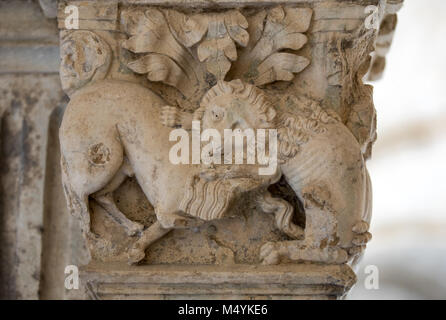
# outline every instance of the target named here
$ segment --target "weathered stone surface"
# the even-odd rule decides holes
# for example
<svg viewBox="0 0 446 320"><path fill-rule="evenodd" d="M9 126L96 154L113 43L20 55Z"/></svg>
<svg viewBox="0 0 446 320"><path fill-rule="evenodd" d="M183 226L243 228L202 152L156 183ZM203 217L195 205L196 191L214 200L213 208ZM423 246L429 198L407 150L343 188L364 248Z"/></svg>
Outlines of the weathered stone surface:
<svg viewBox="0 0 446 320"><path fill-rule="evenodd" d="M375 137L375 115L370 88L361 81L370 66L370 54L383 43L390 17L383 2L364 1L353 4L339 1L285 1L281 4L246 1L186 2L131 1L91 3L74 1L59 5L59 27L65 29L65 5L79 5L81 30L62 31L62 85L71 97L61 128L63 183L70 211L81 219L84 233L89 242L93 261L113 261L148 264L164 263L179 271L185 265L209 265L206 270L235 266L309 261L337 265L356 262L371 237L368 231L371 214L371 187L365 164ZM201 121L200 130L214 129L223 136L223 129L278 129L278 167L268 176L260 176L254 172L261 166L220 165L222 150L211 146L211 166L197 163L179 165L168 158L174 145L168 142L172 128L194 129L192 120ZM109 277L113 283L114 274L96 267L95 272L87 268L85 277ZM124 281L114 289L129 293L134 289ZM268 188L278 183L282 175L284 180L273 196ZM161 287L156 287L147 296L163 295ZM199 297L203 289L191 287L191 294ZM371 23L381 18L381 37L377 39L379 23ZM206 280L209 286L217 280L211 276ZM133 198L142 200L132 205L128 200ZM370 9L381 16L369 17ZM128 177L135 178L130 184L124 182ZM225 10L214 11L221 5ZM300 3L299 9L290 5Z"/></svg>
<svg viewBox="0 0 446 320"><path fill-rule="evenodd" d="M44 213L43 205L44 201L46 163L48 146L47 141L48 127L51 113L61 102L63 96L57 75L42 76L0 75L2 117L2 152L3 156L2 175L2 242L6 245L2 245L2 277L7 285L6 294L12 297L16 296L25 299L37 299L41 270L42 240Z"/></svg>
<svg viewBox="0 0 446 320"><path fill-rule="evenodd" d="M55 21L46 19L39 7L37 3L25 1L1 1L0 6L0 73L54 73L58 72L59 58L59 51L57 27Z"/></svg>
<svg viewBox="0 0 446 320"><path fill-rule="evenodd" d="M165 266L148 265L144 266L129 266L121 264L90 264L81 271L90 299L255 299L335 299L341 297L348 292L356 280L356 276L348 266L326 266L306 264L273 266L254 266L240 265L220 267L208 266L179 266L175 265Z"/></svg>
<svg viewBox="0 0 446 320"><path fill-rule="evenodd" d="M334 0L254 1L221 0L217 1L183 0L59 1L56 14L56 1L8 1L0 5L1 140L3 157L0 233L2 242L0 280L2 297L32 299L68 298L85 299L84 291L64 289L65 265L87 265L82 272L82 281L91 298L327 298L341 298L356 281L349 265L354 265L370 239L371 189L365 161L370 158L376 123L371 87L363 83L364 76L377 77L382 71L396 24L396 12L403 1L362 0L351 2ZM278 130L277 164L269 175L258 175L261 164L173 164L168 155L175 142L168 139L173 129L182 129L191 134L192 120L200 121L201 129L214 129L223 135L224 129ZM79 10L79 30L65 29L66 5L76 5ZM56 27L60 27L61 85L70 98L67 110L57 75L59 48ZM370 27L368 5L377 8L377 28ZM209 157L223 152L213 147ZM64 190L69 207L65 209Z"/></svg>
<svg viewBox="0 0 446 320"><path fill-rule="evenodd" d="M77 221L72 222L67 212L60 180L58 128L67 100L61 88L58 72L59 58L58 29L55 20L47 20L43 15L37 3L30 1L3 1L0 5L0 97L2 168L0 175L1 195L0 218L0 297L11 299L30 299L47 298L60 299L74 295L64 291L64 269L67 264L81 264L87 262L81 258L85 251L80 250L83 244ZM83 293L79 292L77 296L81 297ZM71 229L76 229L71 235Z"/></svg>

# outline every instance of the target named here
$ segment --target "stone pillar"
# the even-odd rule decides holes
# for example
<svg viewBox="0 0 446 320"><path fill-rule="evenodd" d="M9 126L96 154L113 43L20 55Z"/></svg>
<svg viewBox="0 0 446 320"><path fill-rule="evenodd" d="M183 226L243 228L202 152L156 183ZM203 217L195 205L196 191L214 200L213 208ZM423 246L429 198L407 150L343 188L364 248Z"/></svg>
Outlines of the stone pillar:
<svg viewBox="0 0 446 320"><path fill-rule="evenodd" d="M0 101L2 166L0 174L1 192L0 235L1 242L0 255L0 297L11 299L37 299L40 286L44 221L44 208L46 165L48 145L48 128L52 112L63 104L63 95L57 73L59 60L57 30L52 22L46 20L37 4L10 1L0 3Z"/></svg>
<svg viewBox="0 0 446 320"><path fill-rule="evenodd" d="M82 250L76 250L83 247L77 220L72 221L66 208L61 182L59 165L60 161L58 128L68 99L61 88L59 74L59 38L56 20L44 14L58 8L56 1L45 1L47 10L42 10L38 2L27 2L10 0L1 2L0 7L0 103L1 129L0 140L2 157L0 175L1 200L0 205L0 299L59 299L72 297L72 294L65 291L64 282L64 269L67 264L79 264L83 262Z"/></svg>
<svg viewBox="0 0 446 320"><path fill-rule="evenodd" d="M60 128L62 182L70 212L79 219L91 256L91 262L82 269L82 281L90 297L95 299L168 298L342 298L356 281L352 268L360 258L371 236L368 230L371 217L371 186L366 166L375 138L376 119L371 86L362 82L367 73L372 79L380 70L385 51L374 49L389 45L389 34L394 28L394 15L402 2L395 0L361 0L349 2L339 0L229 1L195 1L117 0L113 1L64 1L59 3L58 24L60 29L62 89L71 97ZM254 135L240 146L248 148L247 156L233 159L219 140L225 133L224 129L243 130ZM262 158L262 132L267 135L267 158ZM212 135L213 145L203 135L196 141L197 128ZM178 145L181 137L187 148Z"/></svg>

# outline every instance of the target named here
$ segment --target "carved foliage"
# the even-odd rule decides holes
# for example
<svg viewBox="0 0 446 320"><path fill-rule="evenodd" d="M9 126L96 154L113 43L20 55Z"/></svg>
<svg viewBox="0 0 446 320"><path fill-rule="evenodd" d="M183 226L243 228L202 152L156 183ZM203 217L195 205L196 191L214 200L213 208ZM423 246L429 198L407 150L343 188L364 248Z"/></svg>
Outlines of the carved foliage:
<svg viewBox="0 0 446 320"><path fill-rule="evenodd" d="M130 38L122 43L123 47L137 54L144 53L145 55L136 60L129 63L128 67L136 73L147 74L147 78L152 81L159 81L178 88L184 95L188 96L192 94L191 90L198 80L194 68L194 61L191 55L175 38L168 27L168 23L163 13L159 10L150 8L144 11L138 10L132 10L123 12L122 16L123 24ZM192 82L192 86L187 84Z"/></svg>
<svg viewBox="0 0 446 320"><path fill-rule="evenodd" d="M302 33L307 31L309 27L312 15L312 10L310 9L276 7L268 11L262 11L248 18L249 26L249 31L252 36L248 45L242 53L242 57L237 65L236 69L242 79L259 86L276 81L289 81L293 80L295 74L300 72L307 67L310 62L307 58L289 52L289 50L300 50L307 42L307 37Z"/></svg>
<svg viewBox="0 0 446 320"><path fill-rule="evenodd" d="M187 15L173 10L160 10L151 8L144 11L132 10L123 13L123 24L130 35L129 39L123 42L123 47L137 54L146 53L142 57L128 64L129 68L138 73L147 75L148 79L152 81L160 81L177 88L187 97L193 95L196 89L206 85L206 73L211 73L216 80L224 79L231 66L231 61L237 60L237 52L236 43L242 46L246 46L249 36L245 29L247 28L247 21L241 13L235 10L228 11L223 13ZM201 62L205 62L205 70L201 64Z"/></svg>
<svg viewBox="0 0 446 320"><path fill-rule="evenodd" d="M308 29L312 14L312 9L284 8L279 6L268 10L263 10L250 17L249 22L239 10L232 10L216 13L185 14L171 9L131 9L122 13L122 24L130 38L122 43L123 47L135 53L143 55L128 64L129 68L140 74L147 74L147 78L152 81L160 81L176 88L188 98L206 90L220 80L224 80L230 70L233 63L237 64L231 76L233 79L242 78L246 81L256 85L261 85L280 80L291 81L295 74L303 70L309 63L308 59L289 52L291 50L299 50L306 44L307 38L303 33Z"/></svg>
<svg viewBox="0 0 446 320"><path fill-rule="evenodd" d="M237 58L237 50L234 42L236 42L242 46L246 46L250 37L245 30L247 28L248 24L244 16L239 11L230 11L223 15L221 14L217 15L207 16L209 23L208 31L205 39L198 47L198 57L201 62L206 61L207 70L211 73L218 79L224 79L231 66L230 61L235 61Z"/></svg>

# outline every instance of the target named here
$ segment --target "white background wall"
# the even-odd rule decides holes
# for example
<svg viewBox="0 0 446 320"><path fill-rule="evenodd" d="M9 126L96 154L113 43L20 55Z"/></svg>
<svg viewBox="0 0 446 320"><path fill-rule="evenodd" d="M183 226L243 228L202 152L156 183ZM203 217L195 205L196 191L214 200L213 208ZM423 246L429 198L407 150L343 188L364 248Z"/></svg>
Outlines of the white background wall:
<svg viewBox="0 0 446 320"><path fill-rule="evenodd" d="M374 207L371 231L374 237L368 248L359 272L359 282L350 295L350 299L380 299L427 298L446 299L446 75L446 0L406 0L403 8L399 13L399 21L392 48L388 56L386 70L383 79L375 83L374 99L378 115L378 140L375 146L373 158L368 164L373 183ZM364 269L365 265L376 265L379 270L379 290L366 290L364 286Z"/></svg>

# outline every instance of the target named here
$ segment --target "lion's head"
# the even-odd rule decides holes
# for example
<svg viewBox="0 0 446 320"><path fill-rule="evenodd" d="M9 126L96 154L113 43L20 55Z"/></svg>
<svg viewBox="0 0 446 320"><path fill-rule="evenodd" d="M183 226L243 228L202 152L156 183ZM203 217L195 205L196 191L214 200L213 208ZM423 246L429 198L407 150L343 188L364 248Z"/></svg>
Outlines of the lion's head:
<svg viewBox="0 0 446 320"><path fill-rule="evenodd" d="M221 132L225 129L250 129L270 128L273 127L276 112L263 92L255 86L245 83L240 80L234 80L230 82L220 81L205 94L201 101L200 108L195 111L194 120L200 120L204 129L209 128L214 128Z"/></svg>
<svg viewBox="0 0 446 320"><path fill-rule="evenodd" d="M234 80L230 82L220 81L205 94L201 101L200 108L194 112L194 121L200 121L203 131L210 129L216 131L223 140L221 144L215 145L215 140L204 140L202 148L202 152L208 153L212 168L211 173L233 179L242 177L257 178L259 170L263 172L261 168L266 166L276 159L276 154L271 153L269 134L268 130L263 131L265 135L262 141L259 140L258 129L275 129L276 111L263 92L253 85L245 83L240 80ZM227 150L228 146L233 146L234 153ZM258 151L263 147L265 152ZM265 181L265 176L259 179ZM208 163L204 160L205 168Z"/></svg>
<svg viewBox="0 0 446 320"><path fill-rule="evenodd" d="M180 208L189 214L205 220L221 219L227 212L229 207L237 200L239 195L265 188L279 179L280 174L277 168L269 175L260 175L258 169L261 165L256 162L249 165L245 158L242 165L232 159L228 164L225 157L224 162L209 167L205 165L200 175L187 184L185 197ZM201 101L200 108L194 112L194 121L201 121L202 130L215 129L226 141L225 129L240 130L253 129L274 129L276 112L264 93L256 87L238 80L228 82L220 81L205 94ZM220 145L226 148L226 142ZM246 148L244 154L248 157Z"/></svg>

